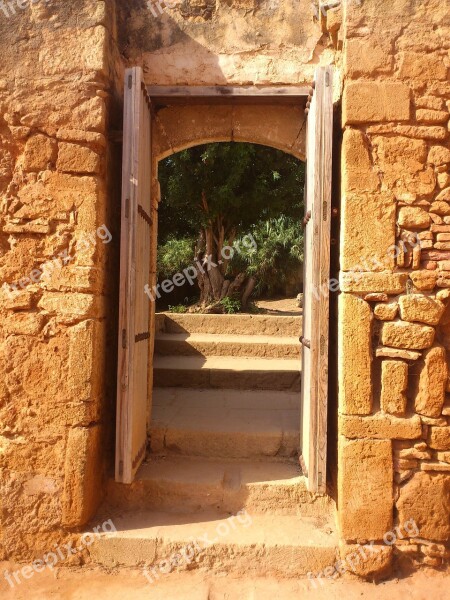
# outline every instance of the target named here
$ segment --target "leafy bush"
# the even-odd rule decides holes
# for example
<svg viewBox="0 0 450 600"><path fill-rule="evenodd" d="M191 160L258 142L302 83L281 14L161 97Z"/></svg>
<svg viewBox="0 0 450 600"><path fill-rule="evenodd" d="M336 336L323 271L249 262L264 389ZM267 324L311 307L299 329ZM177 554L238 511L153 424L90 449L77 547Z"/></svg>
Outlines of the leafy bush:
<svg viewBox="0 0 450 600"><path fill-rule="evenodd" d="M157 264L158 276L159 279L170 278L175 274L181 271L193 263L194 257L194 248L195 240L191 238L185 238L177 239L174 237L169 237L165 243L158 248Z"/></svg>
<svg viewBox="0 0 450 600"><path fill-rule="evenodd" d="M168 310L172 313L186 313L187 311L187 307L183 305L177 305L173 306L169 305Z"/></svg>
<svg viewBox="0 0 450 600"><path fill-rule="evenodd" d="M223 298L220 302L224 309L224 312L228 314L233 314L238 313L241 309L241 300L238 298L228 297L228 296Z"/></svg>
<svg viewBox="0 0 450 600"><path fill-rule="evenodd" d="M260 296L264 293L270 295L277 291L294 274L300 271L303 260L303 236L299 220L283 215L282 216L257 223L252 229L252 234L256 242L256 248L246 248L238 239L237 244L239 251L235 253L232 268L238 270L245 270L247 275L255 278L256 282L254 295Z"/></svg>

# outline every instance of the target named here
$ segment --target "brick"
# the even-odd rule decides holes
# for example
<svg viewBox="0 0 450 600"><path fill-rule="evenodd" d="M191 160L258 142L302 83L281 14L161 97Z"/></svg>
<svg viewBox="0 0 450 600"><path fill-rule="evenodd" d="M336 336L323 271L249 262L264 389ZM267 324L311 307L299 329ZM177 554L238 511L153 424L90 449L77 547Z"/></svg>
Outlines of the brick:
<svg viewBox="0 0 450 600"><path fill-rule="evenodd" d="M419 294L410 294L402 297L399 300L400 314L402 319L405 321L424 323L430 325L437 325L444 312L445 308L443 303L430 297Z"/></svg>
<svg viewBox="0 0 450 600"><path fill-rule="evenodd" d="M344 125L353 123L355 124L382 121L397 121L408 120L410 117L410 90L408 86L400 83L362 82L350 82L345 86L343 104L343 121Z"/></svg>
<svg viewBox="0 0 450 600"><path fill-rule="evenodd" d="M438 233L436 236L437 241L440 242L446 242L450 241L450 233Z"/></svg>
<svg viewBox="0 0 450 600"><path fill-rule="evenodd" d="M340 348L338 356L339 370L339 387L340 409L343 414L370 414L372 407L372 385L371 378L372 360L371 331L372 315L369 305L361 299L344 293L339 300L339 332Z"/></svg>
<svg viewBox="0 0 450 600"><path fill-rule="evenodd" d="M393 500L392 496L393 476L393 467L391 442L387 440L378 441L370 440L346 440L340 435L339 446L338 498L340 508L339 515L339 521L341 537L347 540L371 539L376 540L382 539L385 533L391 530L393 517Z"/></svg>
<svg viewBox="0 0 450 600"><path fill-rule="evenodd" d="M407 417L398 417L393 415L382 413L378 413L372 416L339 415L339 430L341 434L348 438L373 439L395 439L399 440L418 439L422 436L422 424L419 416L415 415Z"/></svg>
<svg viewBox="0 0 450 600"><path fill-rule="evenodd" d="M445 399L445 392L448 374L445 348L441 346L436 346L424 352L423 359L417 382L417 388L415 398L415 409L417 413L430 417L440 417Z"/></svg>
<svg viewBox="0 0 450 600"><path fill-rule="evenodd" d="M408 380L408 366L405 362L397 360L385 360L382 362L381 377L381 407L382 411L390 414L401 415L405 414L407 401L406 392Z"/></svg>
<svg viewBox="0 0 450 600"><path fill-rule="evenodd" d="M399 348L418 350L430 347L434 340L435 332L434 328L426 325L420 325L416 323L412 323L400 321L394 322L384 322L381 329L381 340L383 345Z"/></svg>

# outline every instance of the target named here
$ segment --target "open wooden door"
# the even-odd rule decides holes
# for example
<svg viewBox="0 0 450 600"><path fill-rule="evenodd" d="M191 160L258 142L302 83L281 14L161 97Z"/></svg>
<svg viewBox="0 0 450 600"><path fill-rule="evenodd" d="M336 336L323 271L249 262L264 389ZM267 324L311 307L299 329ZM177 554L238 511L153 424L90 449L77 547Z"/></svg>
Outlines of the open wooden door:
<svg viewBox="0 0 450 600"><path fill-rule="evenodd" d="M121 223L120 256L120 290L117 399L116 456L116 482L131 483L145 455L147 439L147 409L150 390L148 372L151 347L151 304L144 292L144 287L149 281L151 246L151 186L152 182L151 139L151 118L150 103L142 78L142 68L127 69L125 75Z"/></svg>
<svg viewBox="0 0 450 600"><path fill-rule="evenodd" d="M304 230L304 277L302 353L302 383L301 464L308 481L308 489L313 492L325 493L326 488L327 418L328 380L329 288L330 254L331 181L332 173L332 139L333 117L332 88L332 67L321 67L316 70L314 90L310 102L307 125L306 188Z"/></svg>

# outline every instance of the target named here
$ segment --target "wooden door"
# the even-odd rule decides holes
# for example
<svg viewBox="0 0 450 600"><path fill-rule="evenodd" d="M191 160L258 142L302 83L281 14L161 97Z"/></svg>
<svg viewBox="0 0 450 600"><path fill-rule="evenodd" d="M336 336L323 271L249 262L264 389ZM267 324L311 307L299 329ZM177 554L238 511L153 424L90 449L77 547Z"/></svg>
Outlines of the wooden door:
<svg viewBox="0 0 450 600"><path fill-rule="evenodd" d="M308 489L313 492L325 493L326 487L328 368L329 292L332 147L333 108L332 99L332 67L321 67L316 70L314 88L307 118L307 143L306 186L304 230L304 277L302 353L301 460L302 467L308 479Z"/></svg>
<svg viewBox="0 0 450 600"><path fill-rule="evenodd" d="M145 455L147 440L147 410L150 394L148 373L151 351L151 304L144 292L144 287L150 279L151 232L151 189L152 185L151 136L151 117L150 102L142 78L142 68L126 69L125 78L123 141L122 191L121 214L119 328L117 398L116 463L116 482L131 483Z"/></svg>

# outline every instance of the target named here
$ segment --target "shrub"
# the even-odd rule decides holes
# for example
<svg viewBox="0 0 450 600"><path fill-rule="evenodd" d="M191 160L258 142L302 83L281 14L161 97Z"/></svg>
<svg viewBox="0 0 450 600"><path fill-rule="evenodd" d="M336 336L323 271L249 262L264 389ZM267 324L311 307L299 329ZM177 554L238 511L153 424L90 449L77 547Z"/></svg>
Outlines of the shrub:
<svg viewBox="0 0 450 600"><path fill-rule="evenodd" d="M157 265L158 275L158 279L170 278L175 274L181 271L193 263L194 257L194 249L195 241L191 238L183 238L177 239L174 237L169 237L165 243L158 248Z"/></svg>

